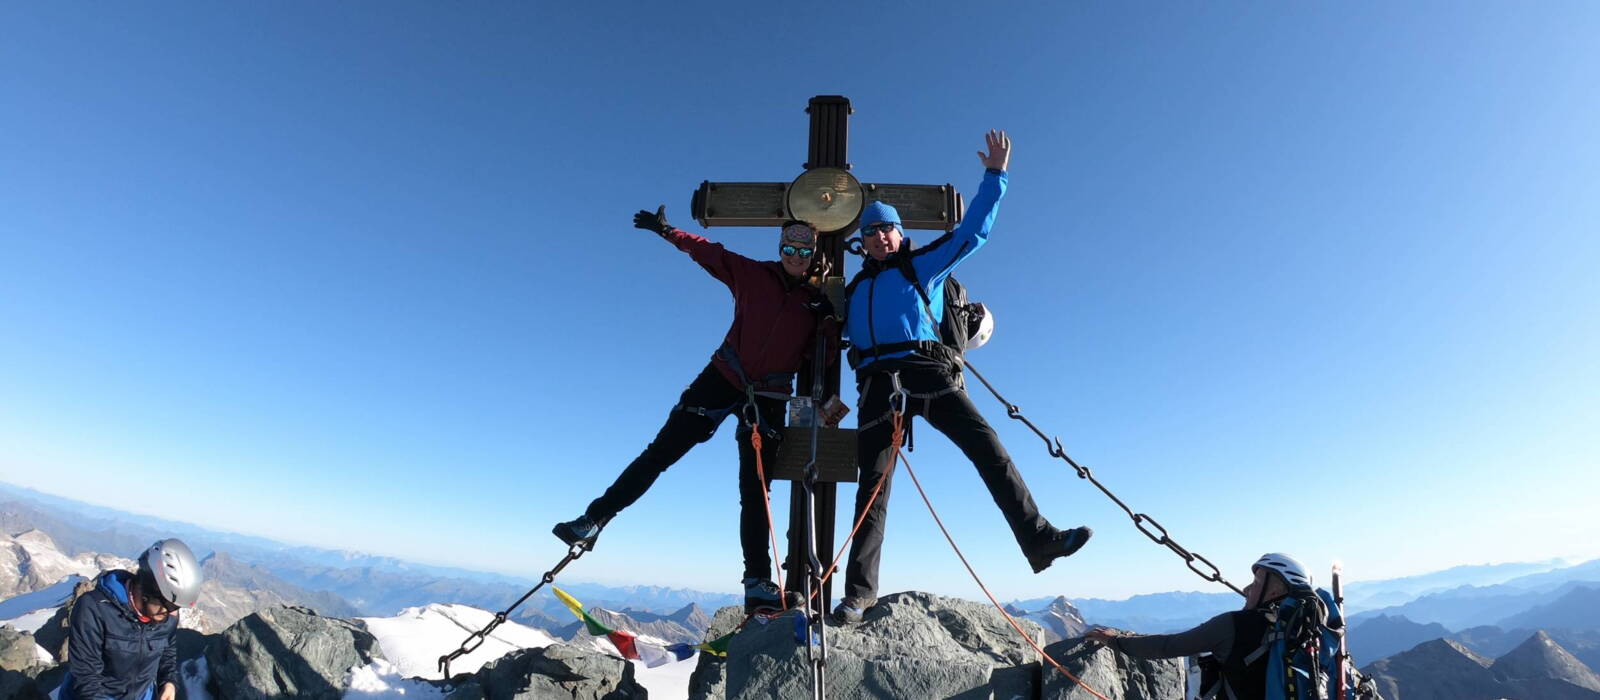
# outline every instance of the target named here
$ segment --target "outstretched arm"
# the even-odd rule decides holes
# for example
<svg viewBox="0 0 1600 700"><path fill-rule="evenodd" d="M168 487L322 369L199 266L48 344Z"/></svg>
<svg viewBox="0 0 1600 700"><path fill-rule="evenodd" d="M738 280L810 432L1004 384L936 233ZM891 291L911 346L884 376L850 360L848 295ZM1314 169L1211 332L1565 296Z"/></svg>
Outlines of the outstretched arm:
<svg viewBox="0 0 1600 700"><path fill-rule="evenodd" d="M1234 637L1234 624L1230 613L1223 613L1192 629L1179 633L1164 635L1124 635L1105 628L1097 628L1089 631L1086 635L1090 640L1103 643L1127 655L1145 659L1170 658L1195 655L1205 651L1225 660L1231 649Z"/></svg>
<svg viewBox="0 0 1600 700"><path fill-rule="evenodd" d="M737 277L734 269L756 263L751 260L728 250L720 244L712 242L705 238L676 228L668 223L662 205L653 213L641 209L634 217L634 227L653 231L682 251L688 254L715 278L734 289Z"/></svg>
<svg viewBox="0 0 1600 700"><path fill-rule="evenodd" d="M920 279L931 288L945 277L961 262L986 243L997 213L999 200L1004 196L1007 184L1005 170L1009 164L1011 141L1004 131L992 130L985 135L988 152L979 151L978 155L985 168L984 178L962 221L951 234L939 238L929 247L912 259Z"/></svg>

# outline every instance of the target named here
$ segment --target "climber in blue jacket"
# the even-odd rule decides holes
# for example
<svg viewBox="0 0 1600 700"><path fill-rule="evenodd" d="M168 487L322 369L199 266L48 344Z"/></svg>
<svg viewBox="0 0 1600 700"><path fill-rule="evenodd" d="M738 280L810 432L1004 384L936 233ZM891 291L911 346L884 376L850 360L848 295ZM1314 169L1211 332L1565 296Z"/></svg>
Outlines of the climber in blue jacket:
<svg viewBox="0 0 1600 700"><path fill-rule="evenodd" d="M203 576L199 564L191 550L179 539L167 539L156 542L140 556L137 572L114 570L100 574L95 587L74 601L69 621L68 671L60 687L59 700L174 700L179 679L174 638L179 623L177 610L196 604Z"/></svg>
<svg viewBox="0 0 1600 700"><path fill-rule="evenodd" d="M941 341L940 322L945 312L944 286L952 270L986 243L1006 188L1011 141L1003 131L990 131L986 136L987 152L978 152L986 173L965 218L953 231L918 249L904 235L896 208L879 200L866 206L860 218L862 243L867 259L847 288L848 310L846 329L853 347L850 357L858 388L858 481L855 514L862 524L853 541L847 567L844 597L832 615L837 624L855 624L876 601L879 562L885 528L892 461L891 396L897 383L909 394L905 416L919 415L948 438L972 461L1035 573L1084 546L1093 532L1087 527L1058 530L1041 515L1027 487L992 428L978 412L965 391L959 354Z"/></svg>

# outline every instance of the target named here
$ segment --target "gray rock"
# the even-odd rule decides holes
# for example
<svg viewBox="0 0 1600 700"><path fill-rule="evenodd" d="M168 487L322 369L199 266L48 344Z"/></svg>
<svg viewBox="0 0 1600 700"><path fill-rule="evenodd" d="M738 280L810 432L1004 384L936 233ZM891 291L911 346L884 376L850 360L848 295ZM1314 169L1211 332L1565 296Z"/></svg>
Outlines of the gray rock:
<svg viewBox="0 0 1600 700"><path fill-rule="evenodd" d="M1087 700L1094 697L1085 686L1112 700L1164 700L1184 697L1186 676L1182 659L1145 660L1126 656L1103 645L1088 643L1082 638L1066 639L1046 647L1046 653L1077 679L1068 678L1052 665L1046 664L1043 670L1043 689L1040 697L1044 700Z"/></svg>
<svg viewBox="0 0 1600 700"><path fill-rule="evenodd" d="M689 700L725 700L727 676L726 672L727 662L725 658L708 653L699 653L697 665L689 680L688 695ZM744 619L743 606L727 606L718 610L711 619L706 629L703 641L709 642L733 631Z"/></svg>
<svg viewBox="0 0 1600 700"><path fill-rule="evenodd" d="M1039 691L1036 653L991 606L918 592L887 595L868 611L863 624L848 628L830 627L827 672L830 698L988 698L1035 697ZM729 700L811 697L811 669L805 648L796 639L796 612L762 624L750 624L730 643L726 695ZM1035 641L1044 633L1035 622L1018 620Z"/></svg>
<svg viewBox="0 0 1600 700"><path fill-rule="evenodd" d="M30 633L19 631L8 625L0 625L0 669L19 671L26 670L40 664L35 648L34 638Z"/></svg>
<svg viewBox="0 0 1600 700"><path fill-rule="evenodd" d="M1093 697L1051 667L1042 673L1038 654L992 606L909 591L884 597L859 626L847 628L829 627L827 676L829 698L903 698L976 700L1026 698L1061 700ZM732 640L726 662L704 654L690 682L690 700L738 700L810 698L812 673L805 649L796 639L797 612L762 623L753 620ZM1164 700L1183 697L1185 674L1180 660L1147 661L1132 659L1105 648L1084 646L1079 638L1046 648L1067 669L1113 700ZM707 634L708 640L724 633L744 618L737 607L720 610ZM1019 618L1023 630L1037 642L1046 634L1039 624Z"/></svg>
<svg viewBox="0 0 1600 700"><path fill-rule="evenodd" d="M77 599L94 588L96 582L90 578L79 582L68 600L42 625L34 633L35 641L53 655L59 663L66 663L68 659L68 644L70 633L70 612Z"/></svg>
<svg viewBox="0 0 1600 700"><path fill-rule="evenodd" d="M36 677L41 672L46 670L47 666L39 661L35 649L35 641L31 634L19 631L6 624L0 627L0 698L27 700L47 697L47 692L41 689Z"/></svg>
<svg viewBox="0 0 1600 700"><path fill-rule="evenodd" d="M457 682L446 700L643 700L648 697L646 690L635 681L633 665L617 657L562 644L554 644L547 647L514 651L485 666L476 673Z"/></svg>
<svg viewBox="0 0 1600 700"><path fill-rule="evenodd" d="M252 614L229 627L205 652L210 670L209 689L218 700L263 700L267 698L317 698L331 700L342 698L349 669L369 663L382 656L375 638L356 622L320 617L308 609L295 607L278 607Z"/></svg>

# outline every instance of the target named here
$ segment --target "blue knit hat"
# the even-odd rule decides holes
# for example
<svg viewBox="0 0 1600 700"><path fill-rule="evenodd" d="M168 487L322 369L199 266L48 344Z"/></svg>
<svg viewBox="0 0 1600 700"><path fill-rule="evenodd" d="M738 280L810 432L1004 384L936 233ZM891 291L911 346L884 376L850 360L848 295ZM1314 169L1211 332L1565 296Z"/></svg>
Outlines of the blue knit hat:
<svg viewBox="0 0 1600 700"><path fill-rule="evenodd" d="M869 225L879 223L892 223L899 227L903 228L902 222L897 210L892 206L881 201L873 201L865 207L859 219L862 230Z"/></svg>

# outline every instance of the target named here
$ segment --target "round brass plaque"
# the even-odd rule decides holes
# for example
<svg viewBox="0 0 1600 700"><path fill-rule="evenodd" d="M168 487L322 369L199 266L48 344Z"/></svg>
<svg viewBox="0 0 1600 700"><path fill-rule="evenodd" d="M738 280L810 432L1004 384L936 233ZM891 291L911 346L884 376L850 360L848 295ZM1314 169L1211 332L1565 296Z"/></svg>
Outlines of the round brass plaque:
<svg viewBox="0 0 1600 700"><path fill-rule="evenodd" d="M792 218L808 221L817 227L820 232L833 232L846 228L858 217L864 206L864 193L861 184L845 169L827 167L808 170L791 183L786 194L786 205Z"/></svg>

